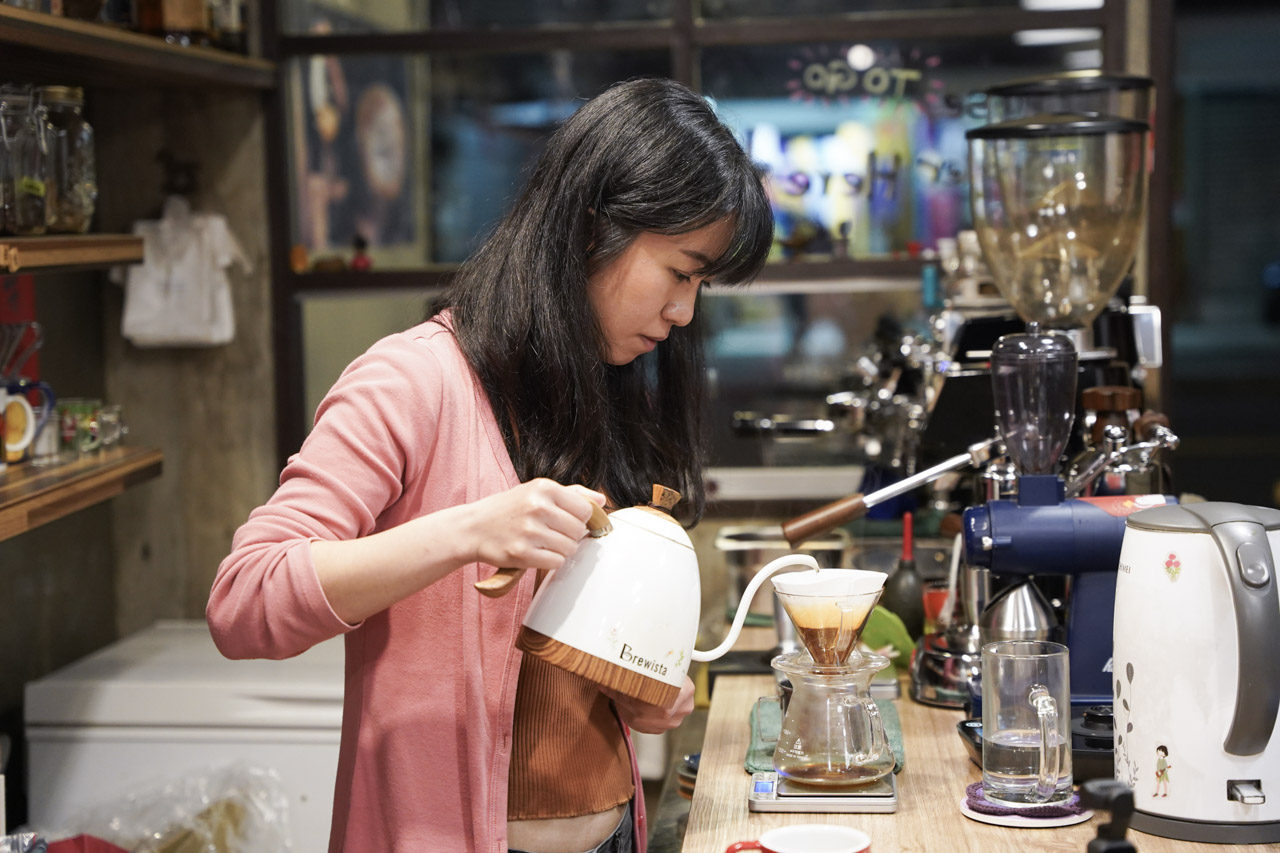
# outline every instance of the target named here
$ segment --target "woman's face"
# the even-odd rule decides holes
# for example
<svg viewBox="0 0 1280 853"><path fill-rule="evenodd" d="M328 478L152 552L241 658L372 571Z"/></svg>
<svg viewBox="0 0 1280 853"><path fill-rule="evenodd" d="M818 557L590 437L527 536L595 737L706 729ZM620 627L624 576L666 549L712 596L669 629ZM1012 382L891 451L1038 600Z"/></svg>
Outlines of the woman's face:
<svg viewBox="0 0 1280 853"><path fill-rule="evenodd" d="M588 284L588 297L604 334L609 364L623 365L652 350L667 337L672 327L686 325L692 320L697 292L703 281L692 272L718 256L731 234L731 223L727 219L678 236L642 232L619 257L590 276Z"/></svg>

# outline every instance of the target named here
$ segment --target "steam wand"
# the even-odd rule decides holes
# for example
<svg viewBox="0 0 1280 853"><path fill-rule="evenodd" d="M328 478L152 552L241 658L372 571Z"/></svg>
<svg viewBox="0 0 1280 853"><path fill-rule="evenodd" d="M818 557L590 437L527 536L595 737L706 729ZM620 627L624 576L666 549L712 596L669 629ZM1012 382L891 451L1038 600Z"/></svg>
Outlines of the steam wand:
<svg viewBox="0 0 1280 853"><path fill-rule="evenodd" d="M783 523L781 532L793 548L812 538L823 535L842 524L862 516L874 505L908 492L937 478L943 474L970 465L980 467L994 456L1003 454L1002 439L998 436L970 445L966 451L916 474L868 494L855 494L830 503Z"/></svg>

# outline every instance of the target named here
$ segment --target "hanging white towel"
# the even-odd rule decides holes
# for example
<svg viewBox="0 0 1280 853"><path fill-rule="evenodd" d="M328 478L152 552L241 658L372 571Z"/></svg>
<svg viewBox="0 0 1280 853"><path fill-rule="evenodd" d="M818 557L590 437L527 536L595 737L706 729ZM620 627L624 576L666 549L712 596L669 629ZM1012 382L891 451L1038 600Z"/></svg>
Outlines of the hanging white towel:
<svg viewBox="0 0 1280 853"><path fill-rule="evenodd" d="M135 222L134 233L144 238L144 263L128 267L124 277L125 295L121 334L139 347L217 346L233 341L235 328L230 285L225 271L235 262L248 271L251 267L222 215L192 213L187 200L173 195L166 200L161 220Z"/></svg>

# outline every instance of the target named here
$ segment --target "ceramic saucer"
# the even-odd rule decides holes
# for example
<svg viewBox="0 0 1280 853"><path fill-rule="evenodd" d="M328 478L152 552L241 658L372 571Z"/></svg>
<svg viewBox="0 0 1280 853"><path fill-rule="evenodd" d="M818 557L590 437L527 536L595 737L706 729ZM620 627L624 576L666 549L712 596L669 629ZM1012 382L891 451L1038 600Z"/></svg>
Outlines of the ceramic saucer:
<svg viewBox="0 0 1280 853"><path fill-rule="evenodd" d="M976 821L993 825L1023 828L1051 828L1068 826L1088 821L1093 815L1093 810L1087 810L1077 815L1041 818L1014 814L1006 815L995 815L978 812L968 807L966 800L961 799L960 804L960 811L967 817Z"/></svg>

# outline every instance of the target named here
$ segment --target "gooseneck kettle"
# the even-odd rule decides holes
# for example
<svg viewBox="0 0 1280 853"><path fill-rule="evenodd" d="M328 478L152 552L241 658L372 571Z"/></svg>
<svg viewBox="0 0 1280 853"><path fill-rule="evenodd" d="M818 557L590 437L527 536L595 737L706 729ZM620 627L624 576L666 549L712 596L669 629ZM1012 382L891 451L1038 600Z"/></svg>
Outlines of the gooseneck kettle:
<svg viewBox="0 0 1280 853"><path fill-rule="evenodd" d="M706 652L693 649L699 624L701 584L695 550L687 534L669 512L681 496L673 490L655 484L651 503L594 516L577 551L541 584L526 615L517 644L522 650L623 694L655 705L668 706L678 695L692 661L712 661L727 652L738 637L755 593L772 574L784 569L819 569L816 559L802 554L784 555L761 568L747 585L727 636L719 646ZM521 570L501 569L495 576L479 581L476 586L487 595L502 595L512 587Z"/></svg>

